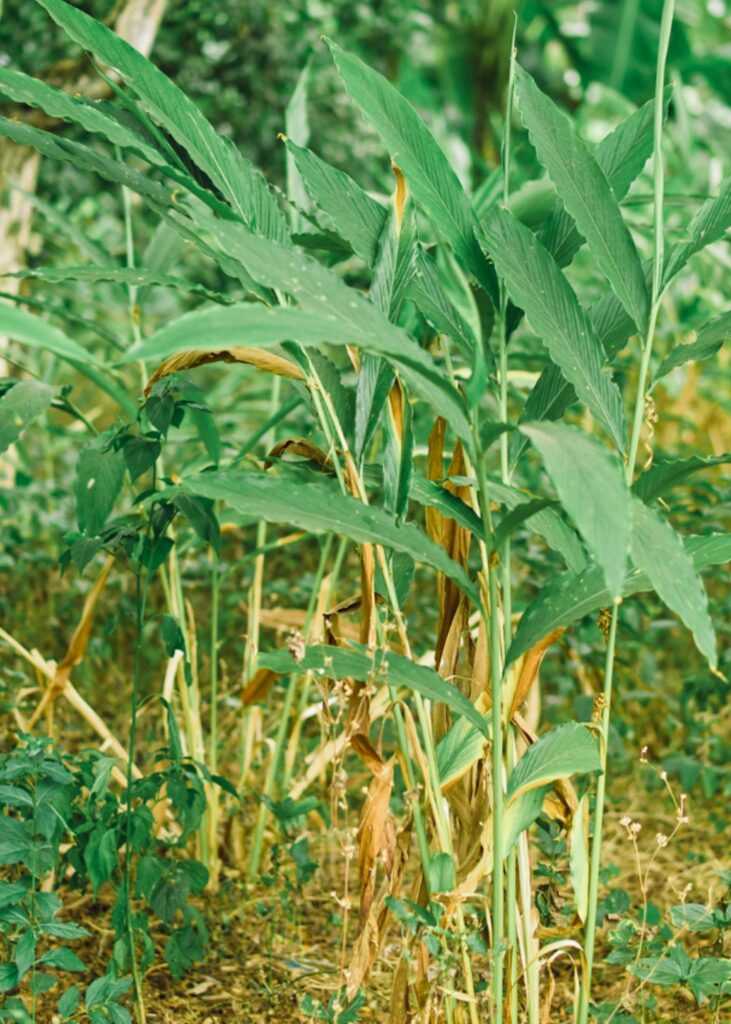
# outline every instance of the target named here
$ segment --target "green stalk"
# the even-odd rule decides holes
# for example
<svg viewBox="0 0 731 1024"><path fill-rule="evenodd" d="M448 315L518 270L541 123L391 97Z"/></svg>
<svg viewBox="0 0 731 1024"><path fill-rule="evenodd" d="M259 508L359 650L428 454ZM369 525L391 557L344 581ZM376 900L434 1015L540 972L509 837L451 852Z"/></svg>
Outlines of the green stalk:
<svg viewBox="0 0 731 1024"><path fill-rule="evenodd" d="M278 769L287 737L291 712L297 687L295 677L290 677L286 690L284 702L279 714L279 723L276 735L274 750L271 756L264 787L264 797L271 798ZM268 807L263 799L259 808L247 873L248 879L253 879L258 874L263 847L264 832L268 814ZM331 544L330 535L322 549L306 612L303 633L306 639L308 638L321 584L324 577Z"/></svg>
<svg viewBox="0 0 731 1024"><path fill-rule="evenodd" d="M135 641L133 671L133 684L126 780L126 802L124 848L124 890L126 897L126 921L130 947L130 963L133 980L135 1011L139 1024L145 1024L146 1017L141 978L135 945L135 939L132 921L132 905L131 872L132 850L130 844L132 813L131 789L133 780L133 771L141 675L142 638L149 580L149 572L145 577L144 587L141 581L142 569L138 566L135 576L136 583L135 600Z"/></svg>
<svg viewBox="0 0 731 1024"><path fill-rule="evenodd" d="M493 535L486 474L484 465L485 455L481 445L479 413L476 408L473 417L473 439L476 457L476 471L479 510L483 521L484 537L480 545L483 570L488 586L489 607L482 610L488 632L491 685L492 765L493 863L491 921L492 931L492 1020L497 1024L502 1024L504 1011L504 944L505 932L503 862L503 751L504 746L502 697L501 634L498 612L498 598L496 566L491 565L493 546Z"/></svg>
<svg viewBox="0 0 731 1024"><path fill-rule="evenodd" d="M666 73L667 56L676 0L665 0L662 13L655 83L653 165L654 175L654 255L650 314L642 352L629 449L625 472L626 485L631 486L634 475L644 413L645 398L656 325L663 294L662 281L664 254L664 169L662 151L663 113L663 95ZM585 929L584 951L586 967L579 1008L578 1024L587 1024L590 999L595 947L599 873L601 864L602 832L606 792L607 758L616 644L619 616L619 599L613 607L606 651L600 743L601 772L597 784L590 863L588 912Z"/></svg>
<svg viewBox="0 0 731 1024"><path fill-rule="evenodd" d="M510 1017L512 1021L518 1021L518 983L517 916L517 852L514 846L508 854L506 900L507 913L506 928L507 945L510 952ZM511 133L514 92L514 76L517 21L515 16L511 47L502 155L503 171L503 205L508 209L510 196ZM507 292L501 280L500 285L499 409L501 422L508 423L508 348L507 325ZM512 607L511 544L509 536L504 542L501 556L502 606L503 610L504 652L508 651L512 638ZM508 486L511 481L509 458L508 432L504 432L500 437L501 481ZM514 766L515 750L511 723L507 722L508 741L506 755L507 779Z"/></svg>
<svg viewBox="0 0 731 1024"><path fill-rule="evenodd" d="M208 764L209 771L214 775L218 773L218 659L219 637L219 594L220 586L219 559L215 550L211 548L211 608L209 661L210 665L210 724L209 731ZM207 841L211 878L209 883L215 890L218 880L218 860L217 837L220 812L220 797L219 788L214 785L210 787L207 811Z"/></svg>

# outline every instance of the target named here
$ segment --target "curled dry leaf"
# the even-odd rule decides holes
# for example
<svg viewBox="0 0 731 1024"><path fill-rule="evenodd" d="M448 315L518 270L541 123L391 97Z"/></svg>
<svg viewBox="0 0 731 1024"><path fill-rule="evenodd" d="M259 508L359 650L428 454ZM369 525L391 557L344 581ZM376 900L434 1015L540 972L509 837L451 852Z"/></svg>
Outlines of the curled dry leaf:
<svg viewBox="0 0 731 1024"><path fill-rule="evenodd" d="M512 717L526 698L537 677L541 663L548 648L559 639L565 631L565 626L555 630L545 636L520 659L511 675L511 679L515 686L510 706L510 717Z"/></svg>
<svg viewBox="0 0 731 1024"><path fill-rule="evenodd" d="M396 163L392 160L392 169L396 178L396 186L394 200L394 209L396 220L397 229L400 234L403 217L403 213L408 195L408 187L404 175Z"/></svg>
<svg viewBox="0 0 731 1024"><path fill-rule="evenodd" d="M194 349L174 354L158 366L151 376L145 389L145 396L148 396L154 384L160 379L173 373L188 370L213 362L240 363L251 365L266 372L296 380L304 380L304 374L300 368L285 358L265 349L245 346L233 346L229 348L213 351Z"/></svg>
<svg viewBox="0 0 731 1024"><path fill-rule="evenodd" d="M244 687L242 693L242 703L244 707L260 702L266 699L273 683L277 676L277 673L269 669L263 668L258 670Z"/></svg>
<svg viewBox="0 0 731 1024"><path fill-rule="evenodd" d="M358 833L358 855L361 892L360 910L361 922L366 922L373 902L377 868L379 861L385 866L387 874L391 872L394 860L396 839L389 805L394 779L394 762L381 763L375 772L363 806Z"/></svg>
<svg viewBox="0 0 731 1024"><path fill-rule="evenodd" d="M264 463L264 468L268 469L274 461L282 458L285 454L300 457L321 466L328 466L330 462L328 455L317 445L305 438L288 438L278 443L270 450Z"/></svg>

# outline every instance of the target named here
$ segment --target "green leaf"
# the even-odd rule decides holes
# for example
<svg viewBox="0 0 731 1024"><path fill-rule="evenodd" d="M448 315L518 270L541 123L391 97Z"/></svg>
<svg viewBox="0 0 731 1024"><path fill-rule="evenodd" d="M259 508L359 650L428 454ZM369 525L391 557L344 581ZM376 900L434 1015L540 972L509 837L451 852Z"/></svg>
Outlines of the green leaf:
<svg viewBox="0 0 731 1024"><path fill-rule="evenodd" d="M687 977L687 983L700 1005L710 996L719 993L731 980L731 959L712 957L701 957L693 961Z"/></svg>
<svg viewBox="0 0 731 1024"><path fill-rule="evenodd" d="M17 987L19 982L18 969L14 963L0 963L0 993L11 991Z"/></svg>
<svg viewBox="0 0 731 1024"><path fill-rule="evenodd" d="M587 824L589 812L589 801L588 794L584 794L579 801L578 807L574 812L571 825L569 842L570 854L570 873L577 913L580 919L584 924L588 911L589 889L589 870L590 862Z"/></svg>
<svg viewBox="0 0 731 1024"><path fill-rule="evenodd" d="M518 527L533 517L542 510L557 503L552 499L530 499L517 505L508 513L504 515L496 526L493 535L493 542L495 550L499 550L504 543Z"/></svg>
<svg viewBox="0 0 731 1024"><path fill-rule="evenodd" d="M479 225L460 183L446 156L414 109L382 75L367 66L358 58L328 40L335 63L347 90L366 118L376 129L391 157L403 173L415 200L422 205L438 232L451 246L464 268L476 278L493 300L497 300L496 281L479 242Z"/></svg>
<svg viewBox="0 0 731 1024"><path fill-rule="evenodd" d="M295 87L285 110L285 134L301 146L306 146L310 136L307 108L307 101L310 71L309 59L298 76ZM306 211L309 206L308 196L301 176L291 154L287 152L286 165L287 197L294 206L293 223L299 228L300 215L298 210Z"/></svg>
<svg viewBox="0 0 731 1024"><path fill-rule="evenodd" d="M635 565L648 576L654 589L666 605L679 616L692 633L697 647L714 669L717 665L716 638L708 610L707 595L693 564L680 539L666 519L662 518L636 497L632 503L632 521L631 554Z"/></svg>
<svg viewBox="0 0 731 1024"><path fill-rule="evenodd" d="M33 929L31 928L24 932L15 944L14 957L18 973L18 980L21 981L30 970L36 960L36 941Z"/></svg>
<svg viewBox="0 0 731 1024"><path fill-rule="evenodd" d="M60 267L36 267L16 272L6 276L21 279L38 279L52 283L84 281L92 283L101 282L112 282L127 287L131 285L141 288L157 286L171 289L185 293L194 293L214 301L226 303L231 301L226 296L183 278L162 274L140 267L105 267L89 265L72 265Z"/></svg>
<svg viewBox="0 0 731 1024"><path fill-rule="evenodd" d="M32 848L32 834L27 824L9 816L1 816L0 821L0 864L9 865L20 863L30 855Z"/></svg>
<svg viewBox="0 0 731 1024"><path fill-rule="evenodd" d="M410 523L397 524L393 516L379 508L365 505L353 498L339 494L323 485L313 483L299 484L286 479L229 471L216 471L189 478L181 485L182 491L224 501L231 507L249 516L272 522L290 523L304 530L324 530L348 537L356 542L382 544L407 553L416 561L430 565L450 578L479 606L479 592L463 568L449 558L441 547L435 544L417 527Z"/></svg>
<svg viewBox="0 0 731 1024"><path fill-rule="evenodd" d="M438 774L443 791L457 781L476 763L484 757L486 738L483 730L479 729L468 719L460 716L440 740L436 749Z"/></svg>
<svg viewBox="0 0 731 1024"><path fill-rule="evenodd" d="M579 773L598 771L601 767L597 740L591 730L584 724L571 722L548 731L533 744L518 761L510 776L506 793L506 801L517 799L522 793L551 784L560 779Z"/></svg>
<svg viewBox="0 0 731 1024"><path fill-rule="evenodd" d="M296 298L299 307L279 307L271 309L249 303L210 308L186 314L155 334L125 356L125 360L154 358L158 359L189 348L217 349L223 335L228 344L269 346L287 340L293 340L307 346L355 344L367 351L382 355L396 366L413 389L448 417L453 428L462 439L469 440L470 432L463 401L428 354L400 329L386 320L376 307L355 290L348 287L326 268L298 252L251 234L239 226L211 220L208 224L223 250L242 262L251 276L267 286L288 292Z"/></svg>
<svg viewBox="0 0 731 1024"><path fill-rule="evenodd" d="M114 145L134 150L149 162L164 167L167 161L156 149L146 143L120 119L108 115L100 105L92 101L77 98L66 91L54 88L41 80L9 68L0 68L0 92L13 101L41 109L51 117L79 125L89 132L102 137Z"/></svg>
<svg viewBox="0 0 731 1024"><path fill-rule="evenodd" d="M429 867L429 890L430 894L451 893L456 884L456 874L454 860L450 853L440 852L432 855Z"/></svg>
<svg viewBox="0 0 731 1024"><path fill-rule="evenodd" d="M413 475L410 485L410 497L419 504L436 508L444 515L457 522L481 540L485 534L481 519L469 506L436 482ZM587 560L580 541L574 532L552 508L545 508L534 513L525 521L554 550L561 554L569 568L574 572L581 572L586 566ZM511 510L532 500L532 496L528 493L489 477L488 482L490 499L501 503Z"/></svg>
<svg viewBox="0 0 731 1024"><path fill-rule="evenodd" d="M356 387L355 432L355 454L357 462L361 462L374 436L394 382L394 371L386 361L369 353L365 353L362 360Z"/></svg>
<svg viewBox="0 0 731 1024"><path fill-rule="evenodd" d="M510 777L506 794L504 843L503 852L508 853L523 830L531 825L540 814L545 796L556 781L577 774L598 771L601 767L598 744L590 730L584 725L572 722L551 730L539 738L518 761Z"/></svg>
<svg viewBox="0 0 731 1024"><path fill-rule="evenodd" d="M415 271L408 288L408 295L435 331L449 335L465 357L472 361L478 343L473 330L447 295L439 279L436 267L430 255L419 245L417 251Z"/></svg>
<svg viewBox="0 0 731 1024"><path fill-rule="evenodd" d="M642 170L653 149L654 100L650 100L628 117L600 142L594 153L594 158L606 177L617 201L623 199L632 183ZM562 204L558 202L547 218L540 235L542 241L561 267L568 265L585 241L577 230L573 219ZM666 101L670 99L671 87L666 88Z"/></svg>
<svg viewBox="0 0 731 1024"><path fill-rule="evenodd" d="M148 199L159 208L164 209L171 204L172 192L149 176L120 161L111 158L99 150L56 134L38 129L29 124L0 117L0 136L8 137L20 145L34 148L42 155L52 159L72 163L75 167L90 170L102 178L125 186Z"/></svg>
<svg viewBox="0 0 731 1024"><path fill-rule="evenodd" d="M113 508L123 483L125 470L124 456L121 451L117 451L109 446L115 431L109 429L95 438L81 452L77 466L75 490L77 506L77 519L80 531L89 535L95 535L100 532Z"/></svg>
<svg viewBox="0 0 731 1024"><path fill-rule="evenodd" d="M194 498L184 494L178 496L174 503L182 514L186 517L197 534L204 543L209 544L217 554L220 554L220 526L214 510L213 503L201 498Z"/></svg>
<svg viewBox="0 0 731 1024"><path fill-rule="evenodd" d="M74 1014L80 1003L80 990L75 984L65 992L61 997L58 1004L58 1008L59 1016L64 1020Z"/></svg>
<svg viewBox="0 0 731 1024"><path fill-rule="evenodd" d="M15 442L29 424L46 411L57 393L57 389L36 380L20 380L0 397L0 453Z"/></svg>
<svg viewBox="0 0 731 1024"><path fill-rule="evenodd" d="M397 687L403 687L418 693L430 700L444 703L455 713L464 717L483 734L487 735L486 719L457 687L443 679L435 670L418 664L401 655L379 649L368 653L323 645L306 647L303 655L296 658L287 650L260 654L258 664L280 674L301 673L312 671L322 676L328 675L334 678L351 678L364 682L383 680Z"/></svg>
<svg viewBox="0 0 731 1024"><path fill-rule="evenodd" d="M371 267L375 261L379 242L387 217L387 211L380 203L373 199L347 174L325 162L312 151L299 146L287 138L286 145L295 162L310 197L323 214L327 226L347 240L358 255Z"/></svg>
<svg viewBox="0 0 731 1024"><path fill-rule="evenodd" d="M573 427L556 423L523 425L520 431L529 437L542 456L546 468L564 507L574 521L590 552L602 569L609 590L615 597L619 594L624 576L630 537L630 497L619 458L600 443Z"/></svg>
<svg viewBox="0 0 731 1024"><path fill-rule="evenodd" d="M494 206L485 224L485 229L497 270L504 279L513 300L525 311L532 328L542 339L553 361L612 438L619 449L624 451L626 428L620 393L616 384L603 369L605 354L601 342L570 285L551 256L528 229L521 225L511 213Z"/></svg>
<svg viewBox="0 0 731 1024"><path fill-rule="evenodd" d="M284 240L289 236L286 222L263 177L238 151L230 140L218 134L191 100L167 77L132 46L93 18L61 0L37 0L65 32L86 50L92 53L108 68L114 70L139 98L142 107L151 118L171 135L193 161L221 191L236 212L255 230L268 237Z"/></svg>
<svg viewBox="0 0 731 1024"><path fill-rule="evenodd" d="M118 865L118 853L117 838L115 829L111 828L106 830L98 829L92 834L84 851L84 859L95 896L104 883L111 878Z"/></svg>
<svg viewBox="0 0 731 1024"><path fill-rule="evenodd" d="M185 654L186 650L185 640L177 618L167 613L163 613L162 622L162 635L168 657L173 657L178 650Z"/></svg>
<svg viewBox="0 0 731 1024"><path fill-rule="evenodd" d="M397 220L395 210L391 210L379 240L378 251L374 265L370 291L370 299L389 321L396 322L405 298L407 290L416 270L416 227L412 203L407 202L404 207L400 226Z"/></svg>
<svg viewBox="0 0 731 1024"><path fill-rule="evenodd" d="M731 463L731 454L725 453L718 456L712 457L691 456L685 459L667 460L654 463L651 467L639 476L633 486L634 493L647 504L652 504L655 499L664 495L674 486L698 471L718 465Z"/></svg>
<svg viewBox="0 0 731 1024"><path fill-rule="evenodd" d="M47 951L40 957L39 962L40 963L63 970L72 971L85 971L87 968L83 961L71 949L64 947L60 947Z"/></svg>
<svg viewBox="0 0 731 1024"><path fill-rule="evenodd" d="M91 362L97 366L101 365L94 356L71 339L60 330L41 318L6 303L0 303L0 332L14 340L50 352L67 361Z"/></svg>
<svg viewBox="0 0 731 1024"><path fill-rule="evenodd" d="M639 256L622 216L615 196L605 174L587 147L576 134L569 120L538 87L531 76L519 66L515 66L516 95L521 114L539 158L555 184L559 195L581 234L585 237L602 271L639 329L644 330L649 312L649 299Z"/></svg>
<svg viewBox="0 0 731 1024"><path fill-rule="evenodd" d="M691 257L707 246L720 239L731 226L731 174L721 184L718 197L709 198L701 207L686 230L687 239L672 246L668 253L661 285L665 288Z"/></svg>
<svg viewBox="0 0 731 1024"><path fill-rule="evenodd" d="M506 659L509 665L549 633L558 628L568 626L587 615L611 604L612 598L604 582L601 570L597 565L591 565L581 573L565 572L551 581L528 606L523 614ZM723 564L731 559L731 534L712 534L707 536L693 536L684 539L683 546L697 572L711 565ZM653 590L653 584L646 573L636 568L627 572L622 588L622 596L627 597L639 592Z"/></svg>
<svg viewBox="0 0 731 1024"><path fill-rule="evenodd" d="M153 467L161 451L161 444L159 437L140 436L127 438L122 450L125 464L133 482Z"/></svg>
<svg viewBox="0 0 731 1024"><path fill-rule="evenodd" d="M727 312L709 321L699 332L695 342L675 346L662 361L653 378L653 388L655 383L674 369L690 361L702 361L716 354L725 342L731 335L731 312Z"/></svg>

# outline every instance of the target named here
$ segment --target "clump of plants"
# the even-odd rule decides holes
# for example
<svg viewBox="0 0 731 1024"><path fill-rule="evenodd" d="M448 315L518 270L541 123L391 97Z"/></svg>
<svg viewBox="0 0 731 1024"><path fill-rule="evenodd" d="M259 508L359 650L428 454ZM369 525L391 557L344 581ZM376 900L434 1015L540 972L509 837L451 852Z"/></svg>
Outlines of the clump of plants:
<svg viewBox="0 0 731 1024"><path fill-rule="evenodd" d="M319 1020L356 1021L371 970L393 928L402 938L391 998L392 1019L539 1023L551 1008L554 963L567 962L577 1021L634 1019L619 1006L597 1005L593 988L613 696L625 605L651 590L687 628L712 673L718 665L714 627L700 572L731 558L731 541L707 511L703 534L682 535L666 510L673 487L727 457L663 454L653 444L653 390L665 374L714 354L731 331L731 314L719 310L687 345L658 337L668 297L689 259L722 237L731 220L731 179L701 204L676 241L666 230L663 140L671 93L665 68L675 4L664 2L653 99L631 113L592 149L512 53L500 166L471 197L417 113L387 80L333 42L327 42L345 88L393 161L393 195L383 203L307 147L302 88L287 115L288 196L280 194L157 68L98 22L61 0L37 1L92 58L116 100L99 104L71 96L10 69L0 69L0 88L8 97L84 129L84 142L0 118L0 133L49 157L87 167L124 190L128 246L125 265L33 268L36 279L121 282L128 290L130 339L122 351L80 345L70 334L18 306L0 306L0 327L16 342L51 352L117 405L118 422L83 445L76 470L77 521L63 563L93 573L104 551L134 582L134 673L125 787L113 790L111 758L90 756L67 767L29 736L8 759L39 757L57 776L27 773L0 822L11 862L28 873L10 884L4 989L12 993L30 973L32 997L56 979L41 968L76 969L72 951L34 953L39 935L52 935L58 901L39 899L37 880L69 867L73 883L116 886L111 972L87 991L84 1011L74 988L62 996L62 1019L127 1020L118 1000L132 977L137 1018L144 1021L144 975L151 962L150 915L166 927L165 956L175 976L206 952L207 926L190 898L219 876L223 822L253 788L257 806L242 842L246 877L271 891L259 918L287 916L315 869L305 837L288 830L309 816L330 823L318 801L298 803L310 784L331 766L336 812L345 756L356 757L367 779L354 843L343 862L357 864L358 910L343 902L349 961L329 1002L306 996L302 1011ZM715 911L674 907L670 925L625 916L610 934L613 963L627 966L645 989L678 982L700 1001L728 999L731 960L686 952L679 929L720 928ZM239 778L227 785L219 773L219 653L225 531L255 524L237 732ZM593 617L604 666L587 716L540 729L535 707L543 657L586 617ZM308 605L277 649L259 646L270 541L267 524L286 524L317 546ZM220 435L210 408L186 375L206 364L247 364L269 382L270 408L246 443ZM141 703L143 632L155 620L169 660L162 691L169 744L164 768L135 779L136 723ZM214 268L226 292L136 262L130 192ZM205 551L210 623L207 690L198 674L196 623L185 594L186 522ZM25 379L5 386L0 413L6 443L59 398L58 387ZM149 333L138 290L155 286L203 296L205 302ZM533 151L538 185L513 190L513 130L519 122ZM251 782L260 743L257 709L275 696L280 700L263 783ZM646 219L629 225L622 202L651 158L654 190ZM438 609L417 635L405 611L423 586L436 590ZM302 764L297 746L316 707L323 741ZM512 382L536 351L543 365L526 397ZM574 288L574 257L591 267L589 287ZM272 812L286 841L266 850ZM305 432L290 435L286 416L298 407ZM183 423L195 429L194 445L174 445ZM162 611L149 615L151 586L159 584ZM175 856L195 837L200 861ZM547 554L535 572L530 551L537 543ZM556 929L555 894L568 891ZM535 826L547 860L535 861Z"/></svg>

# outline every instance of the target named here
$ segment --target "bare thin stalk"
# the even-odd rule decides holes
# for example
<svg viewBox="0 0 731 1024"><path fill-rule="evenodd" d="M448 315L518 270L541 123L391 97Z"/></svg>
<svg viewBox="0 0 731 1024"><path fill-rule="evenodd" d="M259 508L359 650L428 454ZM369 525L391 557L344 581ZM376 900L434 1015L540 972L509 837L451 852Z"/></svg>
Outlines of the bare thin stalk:
<svg viewBox="0 0 731 1024"><path fill-rule="evenodd" d="M662 146L665 83L667 56L676 0L664 0L661 22L655 81L653 164L654 176L654 256L650 313L642 352L625 477L628 487L632 484L636 463L644 412L648 376L657 320L662 297L662 282L664 255L664 173ZM601 772L598 779L594 815L589 878L589 896L584 945L585 967L585 983L582 987L578 1018L579 1024L587 1024L590 999L595 947L599 873L601 862L602 837L607 773L607 758L619 609L619 600L613 607L606 652L600 738Z"/></svg>

